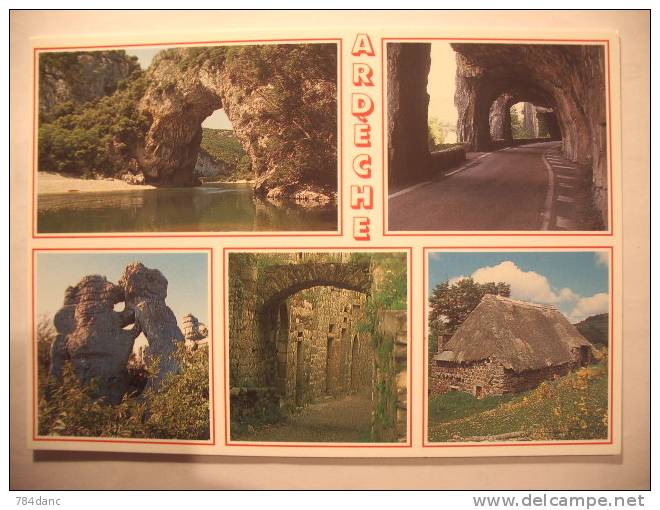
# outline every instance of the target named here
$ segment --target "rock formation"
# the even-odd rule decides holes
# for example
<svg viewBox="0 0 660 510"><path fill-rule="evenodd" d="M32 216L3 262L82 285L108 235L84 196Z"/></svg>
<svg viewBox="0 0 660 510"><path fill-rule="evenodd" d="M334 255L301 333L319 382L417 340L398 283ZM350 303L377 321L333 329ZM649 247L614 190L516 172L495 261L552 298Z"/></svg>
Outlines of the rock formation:
<svg viewBox="0 0 660 510"><path fill-rule="evenodd" d="M189 313L182 318L182 329L186 345L191 348L195 348L199 345L205 342L208 336L208 329L205 324L201 323L195 316Z"/></svg>
<svg viewBox="0 0 660 510"><path fill-rule="evenodd" d="M185 339L177 324L174 314L165 302L168 284L167 280L159 270L146 268L142 263L134 263L127 266L119 282L124 292L126 307L134 312L136 325L138 323L148 342L148 357L158 356L159 364L159 373L148 384L156 390L167 374L172 373L177 373L179 369L178 363L174 356L177 344Z"/></svg>
<svg viewBox="0 0 660 510"><path fill-rule="evenodd" d="M82 137L73 131L81 128L77 118L70 117L40 132L40 169L82 174L96 164L102 174L119 176L125 172L144 177L144 182L166 186L191 186L199 183L194 171L202 134L201 123L216 110L222 108L230 120L235 133L250 159L258 195L270 198L292 198L300 201L325 203L336 198L338 177L337 148L337 44L269 44L263 45L188 47L163 50L155 58L146 72L135 75L133 80L109 98L100 115L95 115L97 105L91 103L85 113L87 134L93 133L95 137ZM70 96L64 83L70 69L68 53L57 52L49 56L66 77L57 77L43 59L39 70L45 76L39 88L44 108L62 104ZM79 57L85 62L91 57L90 65L72 73L93 80L96 74L105 76L114 52L86 52ZM64 146L68 149L58 158L67 160L65 164L48 157L48 148ZM92 90L115 88L117 83L100 81ZM68 157L79 152L90 156L85 158ZM128 63L125 72L130 73L132 68ZM99 138L96 146L89 140ZM94 62L100 62L98 72ZM91 157L98 153L105 157Z"/></svg>
<svg viewBox="0 0 660 510"><path fill-rule="evenodd" d="M106 401L113 404L120 402L129 385L128 373L126 367L134 342L140 331L138 324L129 330L122 329L134 322L134 313L128 309L122 312L114 312L114 305L124 300L122 289L99 275L85 276L77 286L67 289L64 307L55 315L55 325L58 334L52 349L54 355L51 361L51 374L61 378L63 361L67 358L71 360L74 372L82 383L86 385L94 382L93 395L100 397L105 397Z"/></svg>
<svg viewBox="0 0 660 510"><path fill-rule="evenodd" d="M165 303L168 282L159 270L147 268L139 262L128 265L118 285L108 281L105 277L97 275L85 276L76 286L67 288L63 307L55 314L54 321L57 335L51 346L50 375L61 381L65 361L70 360L75 374L84 385L92 384L93 396L104 397L107 403L118 404L131 385L127 365L137 336L143 332L149 344L148 348L147 365L157 355L159 360L159 371L150 385L156 390L167 373L176 373L179 367L173 355L177 345L184 337L177 325L173 312ZM197 342L209 334L205 326L189 315L186 322ZM119 312L114 310L115 304L125 303L124 310Z"/></svg>
<svg viewBox="0 0 660 510"><path fill-rule="evenodd" d="M593 192L596 205L605 219L607 214L606 109L605 98L605 61L603 47L584 45L542 45L451 43L457 54L457 69L455 101L459 115L457 128L459 140L469 144L473 150L489 150L491 146L489 115L492 103L505 93L513 96L516 102L528 102L538 107L550 108L554 111L561 134L564 155L570 160L591 167L593 174Z"/></svg>
<svg viewBox="0 0 660 510"><path fill-rule="evenodd" d="M48 119L53 109L57 106L70 101L75 104L82 104L113 93L120 82L130 77L134 72L139 71L140 67L135 57L130 57L122 50L111 50L107 51L90 51L46 53L40 53L39 82L39 106L40 122Z"/></svg>

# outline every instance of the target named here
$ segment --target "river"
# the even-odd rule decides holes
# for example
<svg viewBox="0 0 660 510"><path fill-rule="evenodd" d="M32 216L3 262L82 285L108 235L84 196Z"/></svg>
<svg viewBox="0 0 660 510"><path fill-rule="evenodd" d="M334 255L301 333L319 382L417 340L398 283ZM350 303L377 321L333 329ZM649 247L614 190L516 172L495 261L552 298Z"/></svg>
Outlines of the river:
<svg viewBox="0 0 660 510"><path fill-rule="evenodd" d="M255 198L250 184L208 183L202 186L187 188L168 188L119 191L49 194L38 196L37 227L38 233L198 232L271 231L337 231L337 205L318 207L303 207L293 202L272 202Z"/></svg>

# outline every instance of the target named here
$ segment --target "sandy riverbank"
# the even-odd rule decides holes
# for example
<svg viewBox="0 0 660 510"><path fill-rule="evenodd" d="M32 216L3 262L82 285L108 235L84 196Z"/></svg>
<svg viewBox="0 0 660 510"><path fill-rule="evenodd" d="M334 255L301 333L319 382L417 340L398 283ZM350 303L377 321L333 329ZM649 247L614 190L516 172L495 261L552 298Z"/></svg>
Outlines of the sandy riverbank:
<svg viewBox="0 0 660 510"><path fill-rule="evenodd" d="M119 179L85 179L77 178L54 172L39 172L37 176L37 187L38 194L54 194L82 192L94 192L151 189L155 189L155 187L150 185L131 185Z"/></svg>

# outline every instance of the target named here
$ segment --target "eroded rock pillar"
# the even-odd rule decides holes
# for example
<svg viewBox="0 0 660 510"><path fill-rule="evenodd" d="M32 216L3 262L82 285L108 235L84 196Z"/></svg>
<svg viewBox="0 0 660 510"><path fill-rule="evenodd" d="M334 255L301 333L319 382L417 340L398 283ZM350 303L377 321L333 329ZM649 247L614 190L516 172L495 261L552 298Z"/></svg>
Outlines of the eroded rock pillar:
<svg viewBox="0 0 660 510"><path fill-rule="evenodd" d="M168 284L167 280L159 270L146 268L142 263L134 263L127 266L120 280L120 284L124 291L126 300L126 307L134 311L135 321L140 327L147 339L149 345L148 350L149 357L158 356L159 360L159 372L148 384L156 390L167 374L179 372L179 365L174 355L179 342L184 341L184 336L179 328L174 314L165 302Z"/></svg>
<svg viewBox="0 0 660 510"><path fill-rule="evenodd" d="M84 385L92 385L92 394L97 397L104 397L107 402L114 404L119 403L129 386L128 373L126 367L136 338L141 331L138 325L129 330L122 329L134 322L134 315L131 309L120 312L114 311L114 305L124 300L122 289L99 275L85 276L76 287L67 289L67 294L63 308L56 315L55 325L58 332L57 346L53 347L58 355L52 360L51 371L54 375L61 374L61 364L64 353L71 360L75 374ZM71 322L71 307L75 304L73 322ZM61 338L65 338L63 349Z"/></svg>

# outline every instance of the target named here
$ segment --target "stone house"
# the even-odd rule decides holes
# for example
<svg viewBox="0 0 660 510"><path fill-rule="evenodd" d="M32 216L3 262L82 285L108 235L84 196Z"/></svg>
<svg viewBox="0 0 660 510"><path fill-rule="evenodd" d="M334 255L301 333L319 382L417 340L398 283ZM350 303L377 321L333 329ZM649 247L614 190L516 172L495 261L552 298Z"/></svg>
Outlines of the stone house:
<svg viewBox="0 0 660 510"><path fill-rule="evenodd" d="M593 347L555 306L528 303L493 295L486 295L447 342L440 341L437 354L433 358L431 367L430 390L433 395L453 391L469 392L478 398L520 392L535 388L543 381L564 375L575 368L589 364L593 358Z"/></svg>

